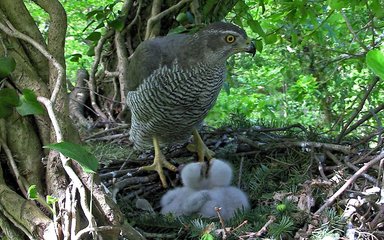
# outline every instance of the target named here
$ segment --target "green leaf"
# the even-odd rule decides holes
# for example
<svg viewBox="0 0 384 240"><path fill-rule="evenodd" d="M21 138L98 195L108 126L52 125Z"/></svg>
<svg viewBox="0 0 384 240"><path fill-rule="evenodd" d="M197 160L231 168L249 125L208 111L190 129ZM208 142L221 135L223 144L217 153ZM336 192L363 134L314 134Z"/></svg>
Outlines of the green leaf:
<svg viewBox="0 0 384 240"><path fill-rule="evenodd" d="M369 68L378 76L383 80L384 80L384 54L380 50L376 49L368 52L366 56L366 62Z"/></svg>
<svg viewBox="0 0 384 240"><path fill-rule="evenodd" d="M203 240L214 240L214 237L209 233L205 233L205 235L204 233L200 239Z"/></svg>
<svg viewBox="0 0 384 240"><path fill-rule="evenodd" d="M28 199L34 200L38 198L37 190L36 185L31 185L28 189Z"/></svg>
<svg viewBox="0 0 384 240"><path fill-rule="evenodd" d="M255 46L258 52L259 51L261 53L263 49L263 42L260 40L256 40L255 41L254 40Z"/></svg>
<svg viewBox="0 0 384 240"><path fill-rule="evenodd" d="M88 152L85 148L80 145L68 142L59 142L61 143L50 144L46 146L43 147L55 150L61 153L65 156L74 160L79 163L82 168L84 172L91 173L95 173L97 170L99 165L98 161L95 156Z"/></svg>
<svg viewBox="0 0 384 240"><path fill-rule="evenodd" d="M168 34L177 34L182 33L187 31L187 29L183 26L178 26L174 28L169 31Z"/></svg>
<svg viewBox="0 0 384 240"><path fill-rule="evenodd" d="M371 4L370 5L371 9L372 7L372 12L373 12L376 18L382 18L384 15L384 8L380 2L380 0L373 0Z"/></svg>
<svg viewBox="0 0 384 240"><path fill-rule="evenodd" d="M177 15L176 20L177 22L182 23L188 20L187 15L185 12L182 12Z"/></svg>
<svg viewBox="0 0 384 240"><path fill-rule="evenodd" d="M96 14L96 18L98 21L102 21L105 20L107 15L109 14L109 11L101 11L103 12L99 12Z"/></svg>
<svg viewBox="0 0 384 240"><path fill-rule="evenodd" d="M82 58L82 54L80 54L76 53L78 54L73 54L66 57L67 58L69 58L71 62L77 62L81 59L79 58Z"/></svg>
<svg viewBox="0 0 384 240"><path fill-rule="evenodd" d="M20 97L20 101L21 105L17 107L16 108L17 112L21 115L23 116L37 114L35 115L43 114L45 111L41 104L37 101L37 98L33 91L29 89L25 89L21 92L23 93Z"/></svg>
<svg viewBox="0 0 384 240"><path fill-rule="evenodd" d="M46 203L50 205L52 205L57 202L58 202L59 199L50 195L47 195L46 198Z"/></svg>
<svg viewBox="0 0 384 240"><path fill-rule="evenodd" d="M16 64L15 60L11 57L0 57L0 79L2 79L8 76L15 70Z"/></svg>
<svg viewBox="0 0 384 240"><path fill-rule="evenodd" d="M203 7L203 14L204 16L208 16L208 15L216 4L217 4L217 1L215 0L208 0Z"/></svg>
<svg viewBox="0 0 384 240"><path fill-rule="evenodd" d="M104 11L102 9L100 6L98 9L91 11L86 14L86 18L89 19L95 15Z"/></svg>
<svg viewBox="0 0 384 240"><path fill-rule="evenodd" d="M94 42L98 41L101 37L101 33L99 32L93 32L89 35L87 36L85 40L94 41Z"/></svg>
<svg viewBox="0 0 384 240"><path fill-rule="evenodd" d="M108 22L108 25L115 29L115 30L120 32L121 31L124 29L124 20L120 18L118 18L112 21Z"/></svg>
<svg viewBox="0 0 384 240"><path fill-rule="evenodd" d="M276 210L280 212L284 212L286 210L287 206L284 204L279 204L276 206Z"/></svg>
<svg viewBox="0 0 384 240"><path fill-rule="evenodd" d="M88 55L86 56L95 56L95 46L90 46L86 54Z"/></svg>
<svg viewBox="0 0 384 240"><path fill-rule="evenodd" d="M343 7L347 7L348 5L346 1L344 0L328 0L328 5L333 9L337 10L341 10Z"/></svg>
<svg viewBox="0 0 384 240"><path fill-rule="evenodd" d="M258 34L262 37L266 37L264 36L266 35L259 22L260 21L252 20L254 19L249 19L248 18L247 23L252 30L254 32Z"/></svg>
<svg viewBox="0 0 384 240"><path fill-rule="evenodd" d="M274 44L277 40L278 39L276 34L271 34L273 35L269 35L264 38L266 44Z"/></svg>
<svg viewBox="0 0 384 240"><path fill-rule="evenodd" d="M18 94L17 94L16 90L12 89L5 88L0 90L0 118L4 118L8 117L12 114L13 108L18 106L20 103Z"/></svg>

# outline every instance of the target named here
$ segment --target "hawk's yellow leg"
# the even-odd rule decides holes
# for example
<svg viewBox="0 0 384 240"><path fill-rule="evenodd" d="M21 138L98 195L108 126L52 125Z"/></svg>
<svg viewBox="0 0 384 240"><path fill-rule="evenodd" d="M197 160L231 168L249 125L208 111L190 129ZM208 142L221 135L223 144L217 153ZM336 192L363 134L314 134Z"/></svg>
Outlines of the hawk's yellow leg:
<svg viewBox="0 0 384 240"><path fill-rule="evenodd" d="M162 184L164 188L167 188L167 182L163 171L163 167L165 167L170 170L176 172L177 168L167 161L165 157L161 151L159 143L157 138L153 136L153 143L155 154L153 162L153 164L146 166L141 167L139 170L152 171L156 171L158 174L160 178Z"/></svg>
<svg viewBox="0 0 384 240"><path fill-rule="evenodd" d="M206 146L197 130L195 128L193 131L193 136L195 144L195 151L197 152L199 161L202 162L204 161L204 158L207 158L207 160L211 160L213 157L215 153Z"/></svg>

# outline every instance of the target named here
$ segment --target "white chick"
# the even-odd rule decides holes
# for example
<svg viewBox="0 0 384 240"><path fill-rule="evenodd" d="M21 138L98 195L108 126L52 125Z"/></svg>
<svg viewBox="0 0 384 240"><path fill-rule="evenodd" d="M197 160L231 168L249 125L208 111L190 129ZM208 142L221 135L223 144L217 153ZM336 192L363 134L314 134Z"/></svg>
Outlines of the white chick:
<svg viewBox="0 0 384 240"><path fill-rule="evenodd" d="M204 217L218 217L215 208L216 207L222 208L221 209L220 213L224 220L228 220L234 216L237 209L242 209L246 210L250 208L250 207L247 195L241 190L239 188L231 186L225 187L216 187L208 191L208 196L209 200L205 202L205 203L199 210L199 214Z"/></svg>
<svg viewBox="0 0 384 240"><path fill-rule="evenodd" d="M243 191L236 187L230 186L231 180L232 182L233 172L231 166L227 162L217 159L213 159L210 164L211 164L207 177L209 190L208 191L208 199L204 205L199 209L199 214L205 217L216 217L217 214L214 207L221 207L221 215L225 221L234 216L237 209L249 209L250 207L247 195Z"/></svg>
<svg viewBox="0 0 384 240"><path fill-rule="evenodd" d="M199 191L207 186L207 179L205 178L206 168L207 167L206 163L197 163L199 162L187 164L181 171L181 176L182 182L184 186L176 188L167 192L161 199L160 203L162 208L161 211L162 214L172 213L176 216L185 215L190 215L198 211L203 204L208 200L208 194L204 191Z"/></svg>
<svg viewBox="0 0 384 240"><path fill-rule="evenodd" d="M217 159L213 159L210 161L210 165L208 173L207 182L208 180L207 186L208 188L229 186L232 180L233 174L232 167L226 162L222 160Z"/></svg>
<svg viewBox="0 0 384 240"><path fill-rule="evenodd" d="M196 213L204 217L216 217L217 215L214 207L220 207L223 219L227 220L234 216L237 209L249 209L249 204L247 195L238 188L231 186L230 185L233 175L232 169L230 165L224 161L217 159L213 159L210 163L209 170L207 174L207 167L206 163L191 163L186 165L181 172L181 178L184 186L168 191L162 198L160 203L162 207L161 214L173 213L175 216L186 215L190 215Z"/></svg>

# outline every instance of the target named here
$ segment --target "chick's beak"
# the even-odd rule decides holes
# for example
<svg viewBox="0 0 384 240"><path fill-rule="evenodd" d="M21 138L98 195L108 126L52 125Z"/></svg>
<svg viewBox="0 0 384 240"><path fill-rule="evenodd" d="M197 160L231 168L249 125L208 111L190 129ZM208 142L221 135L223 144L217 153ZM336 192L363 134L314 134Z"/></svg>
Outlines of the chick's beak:
<svg viewBox="0 0 384 240"><path fill-rule="evenodd" d="M256 49L255 44L251 41L247 47L245 51L245 52L250 53L251 53L254 58L256 51Z"/></svg>

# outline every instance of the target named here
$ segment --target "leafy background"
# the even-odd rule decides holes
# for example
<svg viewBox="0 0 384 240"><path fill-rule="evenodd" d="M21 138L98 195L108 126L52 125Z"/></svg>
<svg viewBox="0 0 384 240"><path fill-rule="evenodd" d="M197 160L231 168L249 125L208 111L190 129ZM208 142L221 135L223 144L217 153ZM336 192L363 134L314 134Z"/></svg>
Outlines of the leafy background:
<svg viewBox="0 0 384 240"><path fill-rule="evenodd" d="M343 1L339 0L319 1L300 0L290 1L247 0L238 2L226 19L244 27L250 36L254 38L258 51L254 58L247 56L235 56L228 62L229 76L216 105L205 121L210 125L217 126L228 124L241 120L251 123L268 123L283 125L298 123L332 134L339 132L345 121L357 106L373 77L365 62L365 53L373 47L382 49L384 5L381 0L361 1ZM92 49L106 25L111 25L116 18L122 2L110 0L97 1L89 0L87 1L62 1L68 15L68 32L66 44L67 70L67 77L73 81L77 70L80 66L89 69L92 63ZM362 114L383 102L383 81L379 81L363 109ZM40 28L44 31L47 21L45 13L31 5L29 6ZM369 125L377 125L377 119L383 118L380 112L376 119L370 120ZM208 12L215 1L208 1L204 9ZM359 129L360 133L369 129Z"/></svg>

